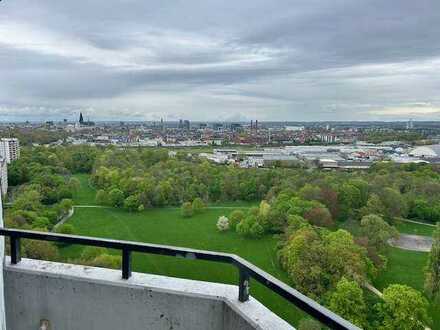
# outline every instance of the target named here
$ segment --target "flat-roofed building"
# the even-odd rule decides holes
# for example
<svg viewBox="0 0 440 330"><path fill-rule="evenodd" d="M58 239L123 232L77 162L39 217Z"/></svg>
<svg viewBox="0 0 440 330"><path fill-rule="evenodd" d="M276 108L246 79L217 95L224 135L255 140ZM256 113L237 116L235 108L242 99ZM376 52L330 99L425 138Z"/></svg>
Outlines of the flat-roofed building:
<svg viewBox="0 0 440 330"><path fill-rule="evenodd" d="M430 158L440 158L440 144L436 144L438 145L429 145L417 147L410 151L410 155L415 157Z"/></svg>

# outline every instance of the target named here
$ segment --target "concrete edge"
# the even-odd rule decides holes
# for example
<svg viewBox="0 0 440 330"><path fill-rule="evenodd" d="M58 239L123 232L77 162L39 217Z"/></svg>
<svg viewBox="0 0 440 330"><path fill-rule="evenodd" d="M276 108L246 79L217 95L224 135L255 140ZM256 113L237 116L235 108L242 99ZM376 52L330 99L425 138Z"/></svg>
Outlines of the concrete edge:
<svg viewBox="0 0 440 330"><path fill-rule="evenodd" d="M47 277L72 279L76 281L83 281L87 282L92 281L99 284L108 285L114 285L124 287L134 287L146 289L157 292L181 295L222 301L243 318L256 329L267 330L279 329L280 330L291 330L295 328L275 314L253 297L250 297L249 302L242 303L238 301L238 287L233 285L185 279L158 275L133 272L132 277L128 280L122 279L120 270L54 262L23 258L20 263L16 265L12 265L8 256L5 259L4 271L21 272L31 274L40 274ZM293 306L287 305L286 308L293 308Z"/></svg>

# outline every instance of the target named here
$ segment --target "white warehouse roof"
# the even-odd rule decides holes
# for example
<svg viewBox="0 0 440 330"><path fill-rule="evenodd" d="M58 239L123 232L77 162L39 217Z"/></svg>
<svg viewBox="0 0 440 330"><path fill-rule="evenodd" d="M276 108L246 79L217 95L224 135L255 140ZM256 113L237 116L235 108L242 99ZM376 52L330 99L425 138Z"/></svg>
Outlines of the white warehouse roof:
<svg viewBox="0 0 440 330"><path fill-rule="evenodd" d="M433 158L440 157L440 144L436 144L438 145L430 145L417 147L412 150L409 154L412 156L419 157Z"/></svg>

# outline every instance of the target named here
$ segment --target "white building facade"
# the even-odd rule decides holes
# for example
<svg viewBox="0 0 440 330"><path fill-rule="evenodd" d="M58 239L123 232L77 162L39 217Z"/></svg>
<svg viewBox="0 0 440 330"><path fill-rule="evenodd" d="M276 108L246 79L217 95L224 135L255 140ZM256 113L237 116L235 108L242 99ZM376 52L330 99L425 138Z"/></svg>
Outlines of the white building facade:
<svg viewBox="0 0 440 330"><path fill-rule="evenodd" d="M7 163L5 158L0 157L0 187L1 195L4 196L7 194L8 186L8 180Z"/></svg>
<svg viewBox="0 0 440 330"><path fill-rule="evenodd" d="M20 155L20 147L19 140L16 138L2 138L0 141L0 156L4 158L8 164L15 160L19 159Z"/></svg>

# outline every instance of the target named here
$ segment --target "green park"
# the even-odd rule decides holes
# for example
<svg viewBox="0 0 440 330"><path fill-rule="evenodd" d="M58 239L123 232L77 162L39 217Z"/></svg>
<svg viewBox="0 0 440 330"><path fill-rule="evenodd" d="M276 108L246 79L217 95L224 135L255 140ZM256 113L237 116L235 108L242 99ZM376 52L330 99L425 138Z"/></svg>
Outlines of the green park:
<svg viewBox="0 0 440 330"><path fill-rule="evenodd" d="M429 168L398 168L387 165L365 174L308 172L301 169L245 170L216 166L180 155L171 160L162 152L146 152L134 160L122 152L111 150L72 150L55 148L49 151L41 150L38 158L30 154L26 166L19 163L11 170L11 182L16 183L6 215L6 226L28 229L57 231L63 233L167 245L230 253L238 255L364 328L399 329L408 319L395 321L395 311L389 310L388 299L403 299L401 304L417 317L408 329L425 328L440 329L440 304L426 290L426 271L430 253L388 246L388 241L398 233L432 237L437 229L433 224L438 209L427 207L429 197L437 186L437 177L426 187L419 183L436 172ZM220 263L144 254L134 254L133 271L237 285L239 275L234 267ZM121 267L118 251L107 251L74 245L33 244L28 242L24 244L24 254L29 257L115 268ZM300 329L311 328L304 313L257 282L251 281L251 294L274 312ZM424 198L412 203L410 197L416 189ZM383 187L384 177L391 181L390 187ZM358 306L357 310L350 310L354 300ZM53 174L47 175L48 166ZM220 224L222 217L227 226ZM395 189L400 185L407 189Z"/></svg>

